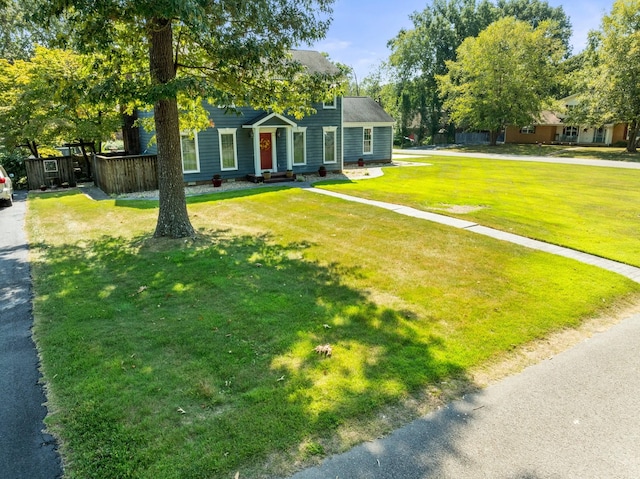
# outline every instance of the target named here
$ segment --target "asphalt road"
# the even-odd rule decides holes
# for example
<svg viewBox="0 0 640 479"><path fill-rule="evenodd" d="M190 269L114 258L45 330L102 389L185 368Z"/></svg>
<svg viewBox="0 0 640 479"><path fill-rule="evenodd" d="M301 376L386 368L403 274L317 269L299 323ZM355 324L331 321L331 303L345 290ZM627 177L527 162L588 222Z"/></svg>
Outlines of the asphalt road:
<svg viewBox="0 0 640 479"><path fill-rule="evenodd" d="M420 479L443 478L538 479L640 479L640 315L636 315L572 348L504 380L476 394L472 394L402 428L385 438L359 446L344 454L331 457L318 466L298 473L291 479Z"/></svg>
<svg viewBox="0 0 640 479"><path fill-rule="evenodd" d="M55 442L51 436L43 432L46 409L43 405L45 397L39 381L38 359L31 335L32 322L30 269L27 259L28 248L23 227L26 207L25 194L18 191L12 207L0 207L0 478L5 479L55 479L62 476L60 461L55 448Z"/></svg>

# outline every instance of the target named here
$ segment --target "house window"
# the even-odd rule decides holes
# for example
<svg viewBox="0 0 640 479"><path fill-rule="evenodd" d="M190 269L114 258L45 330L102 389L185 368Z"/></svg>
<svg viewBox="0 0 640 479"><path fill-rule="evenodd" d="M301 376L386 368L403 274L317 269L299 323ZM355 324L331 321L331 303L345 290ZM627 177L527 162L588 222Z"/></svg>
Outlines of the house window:
<svg viewBox="0 0 640 479"><path fill-rule="evenodd" d="M593 141L595 143L605 143L606 134L605 129L604 127L594 128L594 132Z"/></svg>
<svg viewBox="0 0 640 479"><path fill-rule="evenodd" d="M221 169L222 170L237 170L238 168L237 162L236 133L236 129L233 128L229 129L218 129L219 137Z"/></svg>
<svg viewBox="0 0 640 479"><path fill-rule="evenodd" d="M535 126L531 125L529 125L524 127L523 126L520 130L520 133L523 134L534 134L535 132Z"/></svg>
<svg viewBox="0 0 640 479"><path fill-rule="evenodd" d="M323 102L323 108L326 109L336 109L337 107L337 100L336 96L334 96L332 101L328 102Z"/></svg>
<svg viewBox="0 0 640 479"><path fill-rule="evenodd" d="M337 127L323 127L323 138L324 136L323 145L323 153L324 163L337 163Z"/></svg>
<svg viewBox="0 0 640 479"><path fill-rule="evenodd" d="M302 165L306 164L306 127L302 128L294 128L293 133L293 165Z"/></svg>
<svg viewBox="0 0 640 479"><path fill-rule="evenodd" d="M575 141L578 135L578 127L576 126L566 126L564 127L563 128L563 136L566 142L567 141Z"/></svg>
<svg viewBox="0 0 640 479"><path fill-rule="evenodd" d="M180 138L181 147L182 167L184 173L196 173L200 171L198 148L197 133L195 132L182 132Z"/></svg>
<svg viewBox="0 0 640 479"><path fill-rule="evenodd" d="M373 154L373 127L363 127L363 154Z"/></svg>

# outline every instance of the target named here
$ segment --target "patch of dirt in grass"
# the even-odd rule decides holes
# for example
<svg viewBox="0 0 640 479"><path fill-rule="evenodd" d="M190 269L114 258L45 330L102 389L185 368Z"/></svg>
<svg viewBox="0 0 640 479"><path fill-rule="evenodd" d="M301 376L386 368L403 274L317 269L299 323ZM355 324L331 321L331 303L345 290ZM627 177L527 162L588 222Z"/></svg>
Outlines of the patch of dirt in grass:
<svg viewBox="0 0 640 479"><path fill-rule="evenodd" d="M455 205L443 204L442 207L429 207L430 210L438 211L442 211L454 214L466 214L485 209L487 208L486 206L476 205Z"/></svg>

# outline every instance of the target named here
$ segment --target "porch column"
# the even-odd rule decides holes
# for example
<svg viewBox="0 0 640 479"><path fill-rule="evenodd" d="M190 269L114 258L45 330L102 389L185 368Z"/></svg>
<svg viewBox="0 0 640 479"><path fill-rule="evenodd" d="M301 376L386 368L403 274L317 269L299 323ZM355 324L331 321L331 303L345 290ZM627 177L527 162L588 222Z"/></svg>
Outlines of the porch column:
<svg viewBox="0 0 640 479"><path fill-rule="evenodd" d="M261 169L260 156L260 143L259 139L260 135L260 131L258 127L254 127L251 129L253 140L254 162L254 172L257 177L262 175Z"/></svg>
<svg viewBox="0 0 640 479"><path fill-rule="evenodd" d="M287 170L293 170L293 128L289 126L286 129L286 154Z"/></svg>

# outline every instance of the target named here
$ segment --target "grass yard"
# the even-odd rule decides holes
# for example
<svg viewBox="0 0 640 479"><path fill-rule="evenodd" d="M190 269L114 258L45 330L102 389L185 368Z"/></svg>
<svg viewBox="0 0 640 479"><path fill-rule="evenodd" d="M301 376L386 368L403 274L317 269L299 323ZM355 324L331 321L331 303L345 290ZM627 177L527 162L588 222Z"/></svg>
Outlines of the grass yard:
<svg viewBox="0 0 640 479"><path fill-rule="evenodd" d="M560 157L591 159L600 159L614 161L623 161L636 162L640 161L640 153L628 153L625 148L617 147L558 145L512 144L501 144L496 146L482 145L470 145L460 146L453 148L448 148L447 151L474 152L478 153L495 154Z"/></svg>
<svg viewBox="0 0 640 479"><path fill-rule="evenodd" d="M194 240L151 240L157 212L156 202L111 201L95 202L78 193L31 195L27 211L34 282L35 336L50 397L48 425L61 439L67 479L92 478L233 478L282 477L310 461L387 431L396 424L381 418L413 397L437 400L451 382L473 387L470 371L523 344L640 298L640 286L622 277L586 265L373 208L286 188L211 195L189 199L190 216L200 235ZM333 347L331 358L315 353L314 347L329 344ZM418 170L439 175L444 165ZM392 172L401 181L404 168ZM413 196L401 190L401 201Z"/></svg>
<svg viewBox="0 0 640 479"><path fill-rule="evenodd" d="M350 182L316 185L323 188L372 199L407 205L412 207L478 222L483 225L583 251L640 267L640 170L468 158L430 156L414 161L424 161L432 166L417 167L385 168L383 177Z"/></svg>

